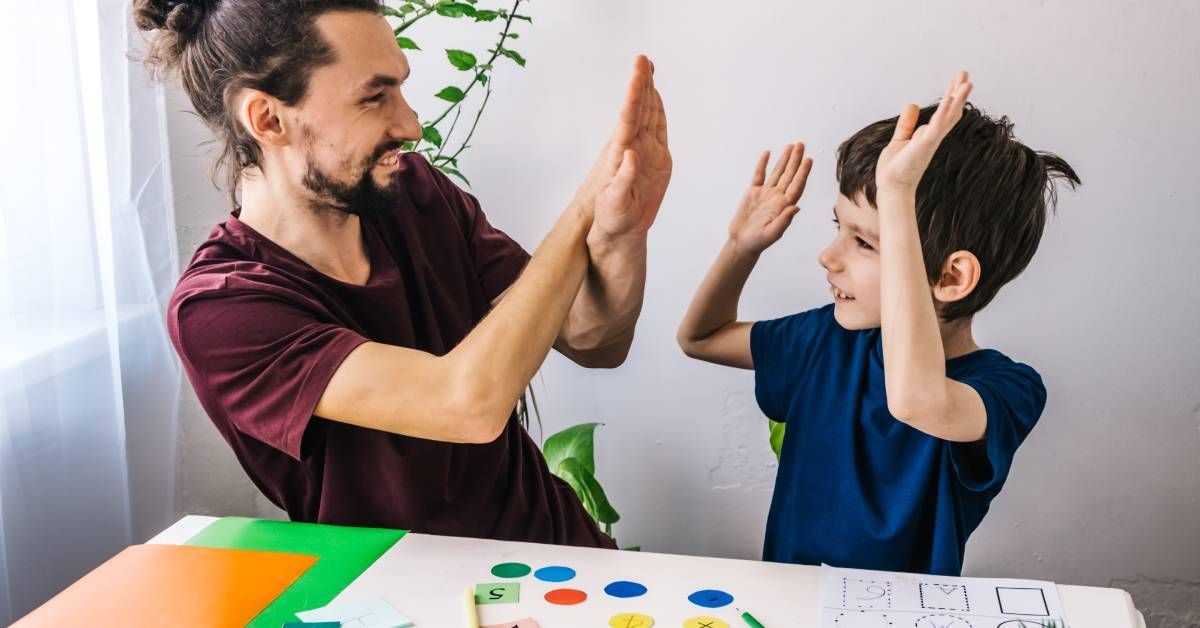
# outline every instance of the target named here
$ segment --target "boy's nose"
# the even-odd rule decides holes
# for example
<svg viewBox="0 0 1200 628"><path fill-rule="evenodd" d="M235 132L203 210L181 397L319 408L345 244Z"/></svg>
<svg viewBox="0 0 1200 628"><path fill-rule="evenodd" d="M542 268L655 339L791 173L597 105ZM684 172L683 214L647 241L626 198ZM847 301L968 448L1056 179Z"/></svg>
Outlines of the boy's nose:
<svg viewBox="0 0 1200 628"><path fill-rule="evenodd" d="M841 270L841 266L834 251L833 252L834 247L832 244L820 252L818 256L818 263L829 272L838 272Z"/></svg>

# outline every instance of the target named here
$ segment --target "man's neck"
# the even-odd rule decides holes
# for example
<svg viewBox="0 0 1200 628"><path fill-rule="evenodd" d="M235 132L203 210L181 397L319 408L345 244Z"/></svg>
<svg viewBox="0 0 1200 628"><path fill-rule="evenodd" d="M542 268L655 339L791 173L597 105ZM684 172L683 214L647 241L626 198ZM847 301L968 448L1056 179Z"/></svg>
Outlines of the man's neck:
<svg viewBox="0 0 1200 628"><path fill-rule="evenodd" d="M365 284L370 274L370 261L363 241L360 217L331 209L321 210L312 208L311 201L298 190L284 189L268 180L260 174L243 179L239 220L308 264L318 271L339 281L360 285Z"/></svg>

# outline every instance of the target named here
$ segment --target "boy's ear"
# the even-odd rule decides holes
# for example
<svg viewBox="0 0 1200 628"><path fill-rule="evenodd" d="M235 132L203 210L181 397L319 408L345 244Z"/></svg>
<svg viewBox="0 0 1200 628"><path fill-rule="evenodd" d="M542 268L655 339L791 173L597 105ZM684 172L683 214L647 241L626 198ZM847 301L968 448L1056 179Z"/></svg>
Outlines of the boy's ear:
<svg viewBox="0 0 1200 628"><path fill-rule="evenodd" d="M961 300L970 294L979 282L981 267L977 257L971 252L964 250L954 251L949 255L943 265L937 282L933 284L932 289L933 297L939 302L946 303Z"/></svg>

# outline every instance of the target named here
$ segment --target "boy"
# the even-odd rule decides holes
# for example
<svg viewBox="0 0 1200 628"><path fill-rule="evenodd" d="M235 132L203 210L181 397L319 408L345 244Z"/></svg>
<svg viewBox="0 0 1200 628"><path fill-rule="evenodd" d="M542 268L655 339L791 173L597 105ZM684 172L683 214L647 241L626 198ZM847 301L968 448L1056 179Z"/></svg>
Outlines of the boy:
<svg viewBox="0 0 1200 628"><path fill-rule="evenodd" d="M964 545L1004 483L1013 455L1044 409L1046 393L1038 372L993 350L978 348L971 333L972 317L1025 268L1036 249L1054 196L1053 179L1080 182L1068 163L1051 154L1035 152L1014 140L1008 119L993 120L965 103L972 87L964 71L952 81L939 105L921 110L910 104L899 117L877 122L856 133L839 147L837 169L840 193L834 209L837 236L818 258L827 273L834 304L776 320L749 323L736 320L739 295L761 252L780 238L795 214L812 163L801 145L788 146L770 177L765 176L769 153L760 157L752 183L731 222L729 239L695 296L677 334L681 348L692 358L756 371L756 397L766 416L788 423L763 547L765 560L950 575L961 573Z"/></svg>

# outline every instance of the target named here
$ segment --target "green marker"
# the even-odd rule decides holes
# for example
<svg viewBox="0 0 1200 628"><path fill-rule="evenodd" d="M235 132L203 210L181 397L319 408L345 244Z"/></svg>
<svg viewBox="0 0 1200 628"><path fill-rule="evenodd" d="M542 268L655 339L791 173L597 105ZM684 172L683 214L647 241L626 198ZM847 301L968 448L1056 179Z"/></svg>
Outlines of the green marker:
<svg viewBox="0 0 1200 628"><path fill-rule="evenodd" d="M740 616L747 625L751 628L764 628L766 627L748 612L743 611L738 607L737 611L741 613Z"/></svg>

